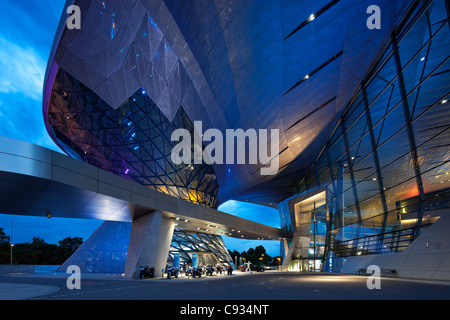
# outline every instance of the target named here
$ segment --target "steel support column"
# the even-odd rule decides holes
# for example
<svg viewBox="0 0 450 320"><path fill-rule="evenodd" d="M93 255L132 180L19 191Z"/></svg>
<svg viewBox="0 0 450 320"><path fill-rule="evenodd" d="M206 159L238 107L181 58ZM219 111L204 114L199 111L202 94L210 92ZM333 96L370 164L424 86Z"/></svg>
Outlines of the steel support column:
<svg viewBox="0 0 450 320"><path fill-rule="evenodd" d="M419 191L419 197L420 201L419 206L419 212L418 212L416 229L411 240L412 241L419 236L423 218L425 197L424 192L423 185L419 163L418 158L417 150L414 133L411 122L410 110L408 101L407 96L406 88L404 80L403 73L400 56L398 50L398 46L395 32L392 37L392 43L394 55L395 64L398 77L399 87L402 100L403 110L411 153L412 159L416 180L417 187Z"/></svg>

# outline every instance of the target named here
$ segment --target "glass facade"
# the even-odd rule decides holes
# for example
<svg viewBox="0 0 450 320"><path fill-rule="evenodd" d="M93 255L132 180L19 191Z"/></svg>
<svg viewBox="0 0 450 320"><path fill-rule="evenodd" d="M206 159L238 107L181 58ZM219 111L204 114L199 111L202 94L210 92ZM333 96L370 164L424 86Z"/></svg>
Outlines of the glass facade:
<svg viewBox="0 0 450 320"><path fill-rule="evenodd" d="M125 270L129 240L131 229L131 223L127 223L112 221L105 221L83 244L75 253L58 268L57 272L66 272L67 268L72 265L77 265L80 269L82 273L111 273L122 274Z"/></svg>
<svg viewBox="0 0 450 320"><path fill-rule="evenodd" d="M86 241L57 271L65 272L70 265L78 265L83 273L113 273L122 274L125 270L129 241L132 224L127 222L105 221ZM212 265L223 264L230 265L235 268L227 249L221 237L216 235L208 234L202 234L175 229L173 235L167 263L171 265L174 263L174 254L179 254L181 265L192 265L192 254L197 254L199 258L199 263L203 265L211 264Z"/></svg>
<svg viewBox="0 0 450 320"><path fill-rule="evenodd" d="M227 265L231 265L235 270L235 266L221 237L213 234L203 234L183 231L179 229L175 229L169 253L169 263L173 263L174 259L174 254L176 253L180 255L180 264L182 265L186 264L192 266L192 254L197 254L199 257L199 265L207 265L209 264L214 266L218 264Z"/></svg>
<svg viewBox="0 0 450 320"><path fill-rule="evenodd" d="M187 129L194 140L194 126L181 106L171 123L144 90L140 89L125 101L117 109L113 108L95 93L62 69L59 69L52 92L48 114L48 121L59 144L72 156L88 163L126 178L131 179L156 190L191 202L214 208L218 207L217 195L219 186L213 167L207 164L175 165L171 160L171 153L175 143L170 139L173 131L180 128Z"/></svg>
<svg viewBox="0 0 450 320"><path fill-rule="evenodd" d="M71 156L125 178L131 179L160 192L201 205L214 208L218 207L217 194L219 190L218 181L212 166L205 164L175 165L171 159L171 152L176 142L171 141L171 136L174 131L181 128L188 130L194 140L194 126L181 105L172 121L169 121L161 110L143 89L137 91L116 109L113 108L93 91L62 69L59 69L53 88L48 111L48 119L52 132L58 143ZM182 263L191 263L190 253L194 252L221 263L234 265L220 236L184 232L176 229L173 237L168 262L173 263L173 253L179 253ZM77 253L77 261L86 261L85 272L103 272L105 268L113 268L114 272L124 272L128 243L114 239L112 244L101 236L101 245L97 245L94 251L88 248ZM118 263L115 259L117 254L113 247L120 244L124 255ZM117 234L107 233L112 238L121 234L128 242L130 229L123 232L117 229ZM111 254L102 246L112 249L115 254ZM131 224L119 223L120 226L126 225L131 229Z"/></svg>
<svg viewBox="0 0 450 320"><path fill-rule="evenodd" d="M324 206L325 214L317 214L315 209L308 208L311 228L309 239L316 237L314 242L313 259L320 259L322 271L338 272L345 257L359 255L396 253L402 251L426 228L436 221L450 206L450 106L449 100L450 84L450 33L448 0L415 1L411 6L388 40L351 101L339 119L326 144L314 164L296 187L295 196L279 204L282 225L288 229L294 227L294 232L301 236L304 232L302 216L295 207L310 196L324 192L326 200ZM311 244L294 239L294 245L300 249L311 250ZM312 259L304 250L302 257L293 255L292 259ZM319 220L326 227L317 229ZM323 251L317 249L323 243Z"/></svg>

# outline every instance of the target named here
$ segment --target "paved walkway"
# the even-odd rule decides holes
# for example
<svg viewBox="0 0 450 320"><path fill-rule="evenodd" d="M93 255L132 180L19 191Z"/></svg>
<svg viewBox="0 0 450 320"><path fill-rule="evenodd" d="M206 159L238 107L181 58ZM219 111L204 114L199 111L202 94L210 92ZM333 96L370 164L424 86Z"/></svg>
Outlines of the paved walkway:
<svg viewBox="0 0 450 320"><path fill-rule="evenodd" d="M38 285L23 284L5 283L0 283L0 300L20 300L27 299L49 294L56 292L60 290L58 287Z"/></svg>
<svg viewBox="0 0 450 320"><path fill-rule="evenodd" d="M41 285L10 283L0 283L0 300L20 300L34 298L54 293L60 291L60 288L55 286ZM69 277L69 274L63 273L55 273L26 274L3 274L4 276L17 277L21 277L25 283L26 279L37 278L66 279ZM121 274L82 274L81 277L82 281L97 280L124 280L133 281L126 278ZM146 279L142 281L170 281L195 280L191 278L186 278L184 275L176 279L169 280L165 278ZM202 277L202 279L206 279L209 281L226 277L230 277L224 274L220 275L213 274L215 275L208 277ZM238 271L234 271L232 276L241 275L250 274Z"/></svg>
<svg viewBox="0 0 450 320"><path fill-rule="evenodd" d="M65 273L31 274L6 274L0 275L0 300L44 299L49 298L98 298L113 299L117 298L132 299L139 297L148 297L151 292L156 292L161 299L170 297L175 300L172 284L185 296L204 294L201 298L206 299L211 299L212 295L218 299L229 299L229 297L261 297L265 299L310 299L312 294L321 294L315 298L339 299L346 294L354 299L354 295L357 291L356 299L370 299L387 297L407 299L423 298L430 299L450 299L450 281L433 281L391 278L382 278L382 290L367 290L365 276L284 272L272 271L267 271L263 273L250 273L235 271L232 276L224 275L217 275L195 279L183 277L176 279L157 278L138 281L127 279L121 274L81 274L81 282L83 291L71 291L66 288L66 280L69 275ZM204 292L207 284L212 284L212 280L216 285L212 285L213 290ZM107 295L114 291L119 292L120 296ZM268 293L264 295L265 286ZM230 281L215 281L227 279Z"/></svg>

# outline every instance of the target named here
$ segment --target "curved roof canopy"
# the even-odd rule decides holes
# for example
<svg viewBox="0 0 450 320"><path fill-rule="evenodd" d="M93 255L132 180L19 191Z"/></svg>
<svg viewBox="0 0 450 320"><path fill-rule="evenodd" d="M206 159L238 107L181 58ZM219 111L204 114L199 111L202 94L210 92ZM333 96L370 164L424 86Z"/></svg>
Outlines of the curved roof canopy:
<svg viewBox="0 0 450 320"><path fill-rule="evenodd" d="M202 121L203 129L216 128L223 132L227 129L280 129L279 171L276 175L262 176L260 172L261 165L212 165L219 187L217 198L219 202L231 199L273 205L289 196L293 185L300 180L316 158L330 134L338 117L351 99L372 63L410 1L376 0L382 12L382 29L369 30L366 23L369 16L366 11L373 1L338 0L307 0L303 1L243 0L117 0L104 2L81 0L67 1L66 7L72 4L79 5L82 15L81 30L68 30L64 24L66 17L63 13L46 76L44 99L44 117L50 134L67 153L73 153L73 147L62 142L57 135L67 123L56 126L48 116L57 99L58 74L64 73L81 83L112 109L119 110L139 89L154 102L169 122L173 122L181 107L192 123Z"/></svg>

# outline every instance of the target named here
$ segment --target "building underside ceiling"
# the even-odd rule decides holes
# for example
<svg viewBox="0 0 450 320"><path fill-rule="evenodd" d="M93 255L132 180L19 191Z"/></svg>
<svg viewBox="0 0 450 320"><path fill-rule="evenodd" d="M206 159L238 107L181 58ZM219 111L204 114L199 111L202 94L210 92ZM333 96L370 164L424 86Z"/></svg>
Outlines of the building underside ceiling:
<svg viewBox="0 0 450 320"><path fill-rule="evenodd" d="M59 30L52 62L93 91L112 108L117 109L138 90L144 90L160 109L169 121L173 121L181 105L192 122L203 121L203 129L216 128L223 132L227 129L280 129L280 169L275 176L260 176L260 165L213 165L220 188L217 197L220 202L230 199L273 205L289 196L293 185L302 179L329 137L338 117L348 104L375 58L410 2L379 0L376 4L382 9L382 26L380 30L369 30L366 25L369 16L366 11L373 1L339 0L330 1L216 0L159 0L95 1L81 0L72 2L80 6L83 17L81 30ZM52 80L47 73L47 87Z"/></svg>

